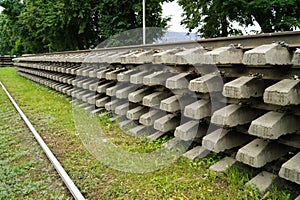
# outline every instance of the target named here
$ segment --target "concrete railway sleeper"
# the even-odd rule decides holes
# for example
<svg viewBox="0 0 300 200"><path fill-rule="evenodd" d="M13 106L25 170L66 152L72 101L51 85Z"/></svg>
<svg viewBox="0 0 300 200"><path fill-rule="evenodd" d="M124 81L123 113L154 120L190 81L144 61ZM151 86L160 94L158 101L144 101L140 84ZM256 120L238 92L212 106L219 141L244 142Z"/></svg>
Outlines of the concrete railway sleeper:
<svg viewBox="0 0 300 200"><path fill-rule="evenodd" d="M120 120L120 127L125 130L134 122L137 126L129 130L133 135L153 139L160 137L165 134L171 134L176 138L169 143L188 142L192 144L184 155L192 159L204 157L208 151L221 152L230 150L235 160L227 163L233 164L237 162L256 168L261 168L284 160L278 174L282 178L300 184L300 159L299 155L300 143L300 127L299 123L300 111L300 50L300 32L282 34L281 37L289 41L289 46L270 42L270 37L265 35L245 38L240 37L198 41L204 46L189 44L182 48L182 43L99 49L92 51L80 51L31 55L14 59L19 74L27 78L42 84L94 106L96 110L101 108L118 115ZM240 41L239 45L230 45L236 41ZM281 34L275 34L274 41ZM228 45L220 47L220 42Z"/></svg>

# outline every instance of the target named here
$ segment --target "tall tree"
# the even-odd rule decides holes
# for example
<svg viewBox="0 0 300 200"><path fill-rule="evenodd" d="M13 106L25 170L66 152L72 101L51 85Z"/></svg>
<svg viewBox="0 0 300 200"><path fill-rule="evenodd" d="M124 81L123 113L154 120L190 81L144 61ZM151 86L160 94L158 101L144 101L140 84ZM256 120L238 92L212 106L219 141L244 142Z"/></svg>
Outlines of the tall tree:
<svg viewBox="0 0 300 200"><path fill-rule="evenodd" d="M4 9L0 15L0 54L19 54L22 52L26 53L28 49L26 48L24 44L27 37L27 35L26 37L28 31L24 28L21 22L18 18L24 7L21 1L22 0L0 0L0 6L4 8Z"/></svg>
<svg viewBox="0 0 300 200"><path fill-rule="evenodd" d="M179 0L178 2L184 10L182 24L186 26L190 31L196 28L202 37L214 37L231 35L241 33L241 29L232 26L232 22L236 22L243 26L253 25L255 21L260 25L262 32L286 31L295 29L296 27L300 27L300 0L227 0L223 1L219 0Z"/></svg>
<svg viewBox="0 0 300 200"><path fill-rule="evenodd" d="M100 15L100 37L104 40L116 34L120 33L124 31L143 27L142 26L142 0L125 0L121 1L117 0L102 0L99 5ZM158 27L163 28L167 27L167 23L171 18L162 18L162 2L170 2L174 0L146 0L146 23L147 27ZM141 28L140 30L131 31L130 33L125 33L117 37L126 38L126 41L116 41L116 44L108 44L111 45L119 45L120 43L125 44L142 44L142 37L138 37L142 35ZM160 31L159 29L152 29L147 33L152 32L152 34L147 35L150 43L153 38L154 30Z"/></svg>
<svg viewBox="0 0 300 200"><path fill-rule="evenodd" d="M93 13L92 4L92 0L24 0L25 6L24 12L21 13L20 18L32 34L36 40L38 40L45 50L59 51L81 49L88 48L90 44L96 37L98 29L93 27L91 23L91 16Z"/></svg>
<svg viewBox="0 0 300 200"><path fill-rule="evenodd" d="M0 6L5 7L0 19L0 36L6 40L0 43L0 53L11 49L17 48L19 53L38 53L52 51L74 50L92 48L111 36L127 30L142 27L142 0L45 0L0 0ZM166 27L169 19L162 17L162 8L161 3L174 0L147 0L146 11L147 26ZM16 36L13 39L9 36L12 34Z"/></svg>

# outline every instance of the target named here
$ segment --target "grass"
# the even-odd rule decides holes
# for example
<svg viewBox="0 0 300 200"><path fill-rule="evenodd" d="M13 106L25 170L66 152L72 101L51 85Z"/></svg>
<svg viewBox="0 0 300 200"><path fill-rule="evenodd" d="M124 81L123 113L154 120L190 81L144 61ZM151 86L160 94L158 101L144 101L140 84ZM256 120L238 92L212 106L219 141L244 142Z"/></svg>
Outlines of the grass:
<svg viewBox="0 0 300 200"><path fill-rule="evenodd" d="M0 91L0 100L1 104L0 109L0 178L0 199L70 199L70 195L59 178L56 172L40 148L22 120L12 105L2 89Z"/></svg>
<svg viewBox="0 0 300 200"><path fill-rule="evenodd" d="M215 199L288 199L291 191L283 190L276 190L266 196L260 196L257 191L243 185L255 174L251 172L240 172L236 170L231 170L224 174L218 174L207 169L222 157L216 153L212 157L196 161L191 161L182 157L173 160L169 164L154 171L143 173L136 173L132 171L126 171L126 164L121 172L110 166L127 161L132 163L131 167L137 166L141 167L148 166L148 162L135 163L137 158L130 160L121 152L140 153L158 152L161 145L169 138L164 138L155 142L129 136L125 134L113 123L104 117L98 120L95 124L100 123L101 130L107 140L100 140L102 137L95 137L95 128L92 124L88 115L82 114L79 118L73 113L69 98L16 75L13 68L0 68L0 79L6 86L50 148L60 161L65 169L87 199ZM84 140L83 134L92 133L86 136L90 140ZM18 155L20 150L16 150L13 154ZM111 157L106 161L104 154ZM11 172L10 172L5 174L7 180ZM76 120L82 120L79 126ZM152 165L159 165L162 163L156 162ZM114 145L108 145L108 140ZM101 149L106 147L107 152ZM90 145L87 149L86 143ZM96 159L97 156L103 160Z"/></svg>

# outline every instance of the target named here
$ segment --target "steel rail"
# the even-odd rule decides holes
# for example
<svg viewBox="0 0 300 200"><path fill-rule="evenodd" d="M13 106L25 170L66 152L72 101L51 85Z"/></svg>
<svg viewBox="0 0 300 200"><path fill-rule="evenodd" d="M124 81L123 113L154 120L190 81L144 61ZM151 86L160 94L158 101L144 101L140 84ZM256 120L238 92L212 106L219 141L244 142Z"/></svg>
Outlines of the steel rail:
<svg viewBox="0 0 300 200"><path fill-rule="evenodd" d="M85 199L77 187L67 173L57 159L48 147L31 123L24 113L10 94L1 81L0 80L0 84L2 88L11 101L15 108L19 113L22 118L36 139L39 144L42 148L46 155L53 165L59 174L73 196L76 200L83 200Z"/></svg>
<svg viewBox="0 0 300 200"><path fill-rule="evenodd" d="M106 51L117 51L137 49L142 49L140 48L149 49L161 49L163 50L172 48L181 47L191 48L199 46L199 44L204 47L210 49L227 46L231 44L239 45L245 50L253 48L260 45L273 43L271 42L283 41L287 43L289 47L294 48L300 48L300 31L287 31L285 32L267 33L252 35L237 36L223 37L202 39L185 41L181 42L175 42L154 44L138 45L127 46L111 47L96 48L91 50L82 50L70 51L58 52L35 54L26 54L21 56L24 57L36 56L45 55L50 55L71 54L86 53Z"/></svg>

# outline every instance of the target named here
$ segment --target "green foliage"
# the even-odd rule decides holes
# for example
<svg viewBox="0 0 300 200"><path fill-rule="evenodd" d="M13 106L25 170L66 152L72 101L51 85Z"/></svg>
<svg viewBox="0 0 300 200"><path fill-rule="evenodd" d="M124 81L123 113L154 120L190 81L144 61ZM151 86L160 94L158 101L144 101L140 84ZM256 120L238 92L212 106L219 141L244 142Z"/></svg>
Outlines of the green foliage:
<svg viewBox="0 0 300 200"><path fill-rule="evenodd" d="M262 29L262 32L285 31L289 31L297 27L300 27L300 0L275 0L271 1L263 0L257 0L255 1L250 1L247 6L248 13L246 13L249 17L252 13L252 15L257 21L260 25Z"/></svg>
<svg viewBox="0 0 300 200"><path fill-rule="evenodd" d="M126 0L122 1L116 0L104 0L99 4L100 16L100 24L101 30L100 37L105 39L117 33L120 33L126 30L134 29L142 27L142 0ZM159 27L163 28L167 27L167 23L170 18L162 18L162 9L161 4L164 2L169 2L174 0L146 0L146 23L147 27ZM119 38L124 38L127 42L120 45L135 44L142 44L142 35L141 30L135 30L130 32L130 35L127 37L126 33L121 35L118 35L116 40L113 40L117 43L110 42L109 46L118 46L120 41ZM151 40L147 42L152 42ZM136 37L132 37L133 35ZM122 12L119 11L122 10ZM131 37L133 38L127 38Z"/></svg>
<svg viewBox="0 0 300 200"><path fill-rule="evenodd" d="M51 51L58 51L73 50L93 48L108 38L124 31L142 27L142 0L127 0L123 1L115 0L26 0L0 0L0 6L4 7L3 11L0 15L0 54L9 54L13 53L19 55L23 53L39 53ZM146 0L146 23L148 27L157 27L166 28L169 18L162 18L162 8L161 3L173 0ZM137 33L136 38L128 38L131 40L141 43L141 35ZM113 45L120 45L117 42Z"/></svg>
<svg viewBox="0 0 300 200"><path fill-rule="evenodd" d="M235 22L245 26L253 25L255 21L260 25L262 32L287 31L293 30L297 27L300 27L300 0L275 0L271 1L267 0L228 0L224 1L218 0L208 0L210 1L202 0L197 1L191 0L179 0L178 2L182 7L184 11L182 23L190 30L197 28L201 36L206 37L214 37L240 34L241 30L232 26L231 22Z"/></svg>
<svg viewBox="0 0 300 200"><path fill-rule="evenodd" d="M250 177L254 177L254 171L252 170L247 171L242 169L235 166L230 167L226 173L226 174L228 178L228 183L231 184L245 184L252 178Z"/></svg>
<svg viewBox="0 0 300 200"><path fill-rule="evenodd" d="M5 8L0 15L0 54L19 54L19 52L22 52L27 53L26 48L25 50L24 44L27 43L23 40L28 38L28 32L25 27L23 27L22 23L18 18L23 8L23 4L18 0L0 0L0 6L4 7Z"/></svg>
<svg viewBox="0 0 300 200"><path fill-rule="evenodd" d="M222 159L222 156L214 152L211 153L212 155L206 158L203 159L207 162L207 164L210 166L216 163Z"/></svg>

